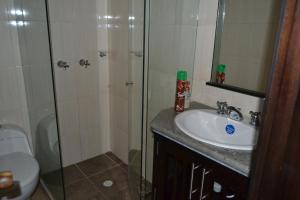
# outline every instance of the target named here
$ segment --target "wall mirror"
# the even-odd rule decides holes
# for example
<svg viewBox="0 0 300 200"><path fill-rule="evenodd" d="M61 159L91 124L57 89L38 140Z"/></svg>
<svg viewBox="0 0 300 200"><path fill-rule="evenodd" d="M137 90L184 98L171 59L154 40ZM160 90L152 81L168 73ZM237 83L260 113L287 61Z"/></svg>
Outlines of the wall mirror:
<svg viewBox="0 0 300 200"><path fill-rule="evenodd" d="M280 19L280 15L282 0L219 0L219 4L215 40L214 54L211 79L207 84L210 85L239 92L261 97L265 96L266 87L272 64L272 59L274 50L276 43L276 36L279 29Z"/></svg>

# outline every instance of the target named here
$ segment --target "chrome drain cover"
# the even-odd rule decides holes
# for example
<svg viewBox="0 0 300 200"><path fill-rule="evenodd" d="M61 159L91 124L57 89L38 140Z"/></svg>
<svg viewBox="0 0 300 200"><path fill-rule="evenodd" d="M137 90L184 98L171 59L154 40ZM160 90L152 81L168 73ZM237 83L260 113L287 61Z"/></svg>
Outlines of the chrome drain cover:
<svg viewBox="0 0 300 200"><path fill-rule="evenodd" d="M106 180L101 184L105 187L111 187L113 185L113 181L109 180Z"/></svg>

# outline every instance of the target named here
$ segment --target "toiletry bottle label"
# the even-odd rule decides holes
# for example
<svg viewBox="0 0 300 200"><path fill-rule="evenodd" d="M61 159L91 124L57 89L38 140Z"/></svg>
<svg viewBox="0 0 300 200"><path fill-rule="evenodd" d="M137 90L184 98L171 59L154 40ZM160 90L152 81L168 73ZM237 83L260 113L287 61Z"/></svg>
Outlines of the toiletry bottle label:
<svg viewBox="0 0 300 200"><path fill-rule="evenodd" d="M178 112L182 112L184 111L185 101L185 92L186 88L185 88L187 80L187 72L185 71L178 71L177 74L176 90L175 103L175 111Z"/></svg>
<svg viewBox="0 0 300 200"><path fill-rule="evenodd" d="M176 94L175 107L175 111L178 112L182 112L184 111L185 99L185 82L187 81L183 81L179 80L177 82Z"/></svg>

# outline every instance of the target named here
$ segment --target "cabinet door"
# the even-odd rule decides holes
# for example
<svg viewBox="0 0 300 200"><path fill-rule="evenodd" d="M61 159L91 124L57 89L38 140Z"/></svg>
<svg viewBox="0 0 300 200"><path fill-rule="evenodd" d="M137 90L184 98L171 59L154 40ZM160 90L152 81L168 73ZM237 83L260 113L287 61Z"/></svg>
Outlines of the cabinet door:
<svg viewBox="0 0 300 200"><path fill-rule="evenodd" d="M241 200L246 199L248 187L248 178L241 175L195 152L187 148L156 134L155 135L155 139L153 183L153 200L217 200L236 199ZM219 194L213 193L213 188L215 181L221 185L222 189Z"/></svg>
<svg viewBox="0 0 300 200"><path fill-rule="evenodd" d="M205 195L205 192L202 186L206 184L202 178L205 177L211 172L205 168L203 163L199 160L199 156L191 151L181 146L159 136L155 136L155 157L154 162L153 185L153 200L192 200L196 199L199 200L201 195Z"/></svg>
<svg viewBox="0 0 300 200"><path fill-rule="evenodd" d="M218 199L227 200L225 199L236 200L242 200L246 199L247 196L248 186L249 179L246 177L241 175L236 172L229 169L215 162L211 162L210 166L213 172L210 177L212 182L215 182L221 185L221 192L218 194L214 193L212 200Z"/></svg>

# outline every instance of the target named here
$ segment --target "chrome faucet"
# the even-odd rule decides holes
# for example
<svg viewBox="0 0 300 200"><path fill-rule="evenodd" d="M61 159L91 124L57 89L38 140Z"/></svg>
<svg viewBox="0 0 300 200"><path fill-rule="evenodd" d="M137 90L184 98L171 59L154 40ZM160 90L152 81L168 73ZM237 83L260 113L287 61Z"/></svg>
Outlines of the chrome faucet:
<svg viewBox="0 0 300 200"><path fill-rule="evenodd" d="M240 111L241 109L240 108L236 108L232 106L228 106L227 102L223 102L217 101L217 113L220 114L224 115L224 114L228 116L229 118L237 121L241 121L243 120L243 116L241 112Z"/></svg>
<svg viewBox="0 0 300 200"><path fill-rule="evenodd" d="M227 114L227 109L228 107L227 102L223 102L217 101L217 105L218 109L217 107L217 113L220 114Z"/></svg>
<svg viewBox="0 0 300 200"><path fill-rule="evenodd" d="M243 120L243 116L240 110L241 110L240 108L236 108L232 106L229 106L227 109L227 115L228 115L230 119L232 119L236 121L241 121Z"/></svg>
<svg viewBox="0 0 300 200"><path fill-rule="evenodd" d="M260 122L260 117L261 113L259 112L255 112L251 111L249 112L250 116L250 124L256 127L259 126Z"/></svg>

